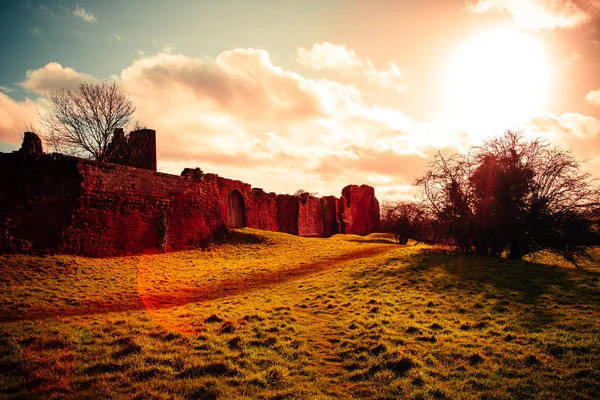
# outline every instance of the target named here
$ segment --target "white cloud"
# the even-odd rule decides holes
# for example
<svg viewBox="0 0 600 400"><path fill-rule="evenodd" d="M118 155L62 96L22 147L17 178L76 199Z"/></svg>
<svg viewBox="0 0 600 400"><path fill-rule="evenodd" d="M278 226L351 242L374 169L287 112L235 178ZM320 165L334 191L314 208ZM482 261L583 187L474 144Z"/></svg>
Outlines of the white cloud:
<svg viewBox="0 0 600 400"><path fill-rule="evenodd" d="M86 10L82 7L81 6L77 6L73 11L73 15L78 17L87 22L92 23L97 23L97 21L96 16L92 13Z"/></svg>
<svg viewBox="0 0 600 400"><path fill-rule="evenodd" d="M19 144L21 140L21 135L24 131L27 124L34 124L37 119L37 104L27 98L21 102L15 101L3 93L0 93L0 142L8 142L14 144Z"/></svg>
<svg viewBox="0 0 600 400"><path fill-rule="evenodd" d="M161 92L161 97L154 98L157 102L156 106L160 109L161 104L183 99L196 107L201 106L204 111L226 113L234 118L262 121L303 119L320 115L324 111L320 109L318 87L296 74L272 65L266 50L236 49L223 52L213 61L188 57L183 55L162 53L137 60L120 74L124 85L136 97L144 98L150 89L156 94ZM186 110L185 102L182 104Z"/></svg>
<svg viewBox="0 0 600 400"><path fill-rule="evenodd" d="M296 59L298 63L306 67L321 71L324 70L336 71L349 76L363 76L367 80L384 88L399 90L403 90L403 85L401 80L402 75L398 67L393 63L388 63L387 69L379 70L375 67L371 59L364 57L359 57L355 51L351 49L347 49L344 45L338 45L327 42L313 44L311 49L299 47L297 51Z"/></svg>
<svg viewBox="0 0 600 400"><path fill-rule="evenodd" d="M594 138L600 135L600 121L591 116L583 115L579 113L564 113L559 116L563 123L569 133L575 137L589 139Z"/></svg>
<svg viewBox="0 0 600 400"><path fill-rule="evenodd" d="M342 45L337 45L327 42L313 44L312 48L308 49L300 47L297 50L297 60L301 65L318 70L329 69L333 69L352 70L363 66L363 61L361 61L354 50L350 50Z"/></svg>
<svg viewBox="0 0 600 400"><path fill-rule="evenodd" d="M591 139L600 136L600 121L591 116L587 116L577 113L564 113L558 116L548 112L541 112L534 116L525 124L526 132L533 136L538 135L560 143L568 147L573 139Z"/></svg>
<svg viewBox="0 0 600 400"><path fill-rule="evenodd" d="M367 67L364 74L368 81L379 84L382 88L394 89L400 91L402 91L404 87L403 83L401 81L402 75L398 67L393 63L388 63L387 69L383 70L378 70L373 67L371 60L367 60Z"/></svg>
<svg viewBox="0 0 600 400"><path fill-rule="evenodd" d="M591 91L585 96L586 101L593 105L600 106L600 88L599 90Z"/></svg>
<svg viewBox="0 0 600 400"><path fill-rule="evenodd" d="M71 68L65 67L55 62L51 62L43 67L36 70L27 71L26 75L26 79L22 84L27 90L41 94L48 94L51 92L62 89L73 89L83 82L98 82L97 79L90 75L78 72Z"/></svg>
<svg viewBox="0 0 600 400"><path fill-rule="evenodd" d="M161 51L164 53L170 54L174 52L176 49L177 48L171 45L166 45L166 47L165 45Z"/></svg>
<svg viewBox="0 0 600 400"><path fill-rule="evenodd" d="M516 26L527 29L536 30L560 28L572 28L591 19L599 10L600 6L597 1L575 0L472 0L467 2L467 9L477 13L482 13L492 11L500 11L507 12L512 15L513 21Z"/></svg>
<svg viewBox="0 0 600 400"><path fill-rule="evenodd" d="M158 40L154 39L153 38L152 42L155 46L161 49L159 52L170 54L175 52L176 48L176 47L169 43L163 44L161 44Z"/></svg>
<svg viewBox="0 0 600 400"><path fill-rule="evenodd" d="M121 41L123 40L121 36L119 34L115 34L109 38L110 43L111 42L114 41Z"/></svg>
<svg viewBox="0 0 600 400"><path fill-rule="evenodd" d="M7 94L14 92L14 90L15 89L4 86L0 86L0 92Z"/></svg>
<svg viewBox="0 0 600 400"><path fill-rule="evenodd" d="M540 138L548 140L553 145L557 145L564 149L570 149L577 160L582 161L582 170L591 174L596 177L599 177L600 157L600 121L591 116L587 116L577 113L564 113L559 116L546 112L533 117L525 127L525 133L531 138Z"/></svg>

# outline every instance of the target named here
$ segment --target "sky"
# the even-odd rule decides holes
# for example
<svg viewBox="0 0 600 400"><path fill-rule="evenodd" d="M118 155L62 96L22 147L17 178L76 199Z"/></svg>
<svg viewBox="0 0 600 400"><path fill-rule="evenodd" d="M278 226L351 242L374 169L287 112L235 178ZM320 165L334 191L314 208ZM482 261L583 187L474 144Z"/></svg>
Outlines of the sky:
<svg viewBox="0 0 600 400"><path fill-rule="evenodd" d="M82 82L117 80L136 106L135 122L157 131L159 172L178 174L186 167L195 167L281 194L303 189L323 195L338 195L347 183L374 185L378 199L412 200L417 192L414 183L438 151L462 152L510 129L523 131L527 138L538 138L573 152L587 172L600 177L600 0L368 0L318 0L123 1L2 0L0 12L0 152L18 149L25 126L39 127L38 116L46 111L45 95L64 88L72 89Z"/></svg>

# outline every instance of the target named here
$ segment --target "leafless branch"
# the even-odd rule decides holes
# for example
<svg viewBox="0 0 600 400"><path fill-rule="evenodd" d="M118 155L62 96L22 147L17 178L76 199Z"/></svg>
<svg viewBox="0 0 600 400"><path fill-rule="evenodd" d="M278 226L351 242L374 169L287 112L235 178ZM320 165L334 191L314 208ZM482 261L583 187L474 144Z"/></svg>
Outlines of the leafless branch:
<svg viewBox="0 0 600 400"><path fill-rule="evenodd" d="M43 128L42 135L48 146L55 151L77 156L88 157L101 161L106 157L110 142L116 129L125 127L132 119L135 108L127 95L123 93L117 82L103 81L97 84L85 83L81 84L74 90L63 89L49 94L47 98L49 105L49 113L39 117Z"/></svg>

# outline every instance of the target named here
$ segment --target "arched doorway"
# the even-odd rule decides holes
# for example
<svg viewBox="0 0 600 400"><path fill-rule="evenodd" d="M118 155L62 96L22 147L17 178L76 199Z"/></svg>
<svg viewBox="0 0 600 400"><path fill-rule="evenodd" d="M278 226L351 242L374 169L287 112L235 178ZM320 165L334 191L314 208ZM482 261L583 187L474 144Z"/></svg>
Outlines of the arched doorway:
<svg viewBox="0 0 600 400"><path fill-rule="evenodd" d="M229 195L227 201L227 228L240 228L245 227L246 223L245 218L245 204L244 199L240 192L234 189Z"/></svg>

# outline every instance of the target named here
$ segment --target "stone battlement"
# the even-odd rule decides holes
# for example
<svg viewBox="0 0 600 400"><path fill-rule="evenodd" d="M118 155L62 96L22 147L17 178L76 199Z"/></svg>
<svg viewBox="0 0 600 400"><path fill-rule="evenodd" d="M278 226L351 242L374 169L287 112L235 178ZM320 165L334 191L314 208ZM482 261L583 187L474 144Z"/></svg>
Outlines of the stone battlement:
<svg viewBox="0 0 600 400"><path fill-rule="evenodd" d="M372 187L352 185L345 187L340 198L284 195L269 193L243 182L220 177L214 174L197 175L190 170L182 176L155 172L156 166L131 166L100 162L58 154L45 154L37 151L21 151L10 153L0 153L0 180L3 184L0 190L0 252L64 253L91 256L106 256L180 250L206 245L223 233L223 224L230 228L247 227L306 236L326 237L338 233L367 234L380 229L379 205Z"/></svg>

